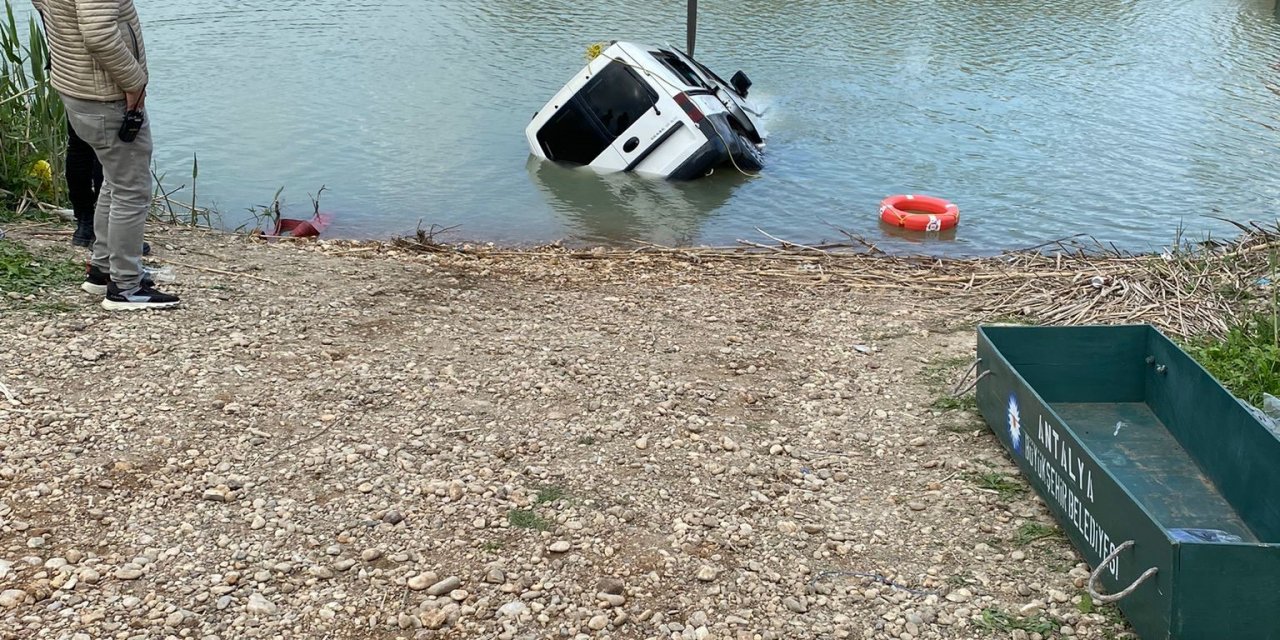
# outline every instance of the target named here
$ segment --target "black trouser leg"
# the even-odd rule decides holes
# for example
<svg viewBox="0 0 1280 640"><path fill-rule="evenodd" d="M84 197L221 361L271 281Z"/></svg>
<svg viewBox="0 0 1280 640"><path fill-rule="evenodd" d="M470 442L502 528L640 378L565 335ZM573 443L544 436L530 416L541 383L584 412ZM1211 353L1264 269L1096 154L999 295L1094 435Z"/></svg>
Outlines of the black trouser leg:
<svg viewBox="0 0 1280 640"><path fill-rule="evenodd" d="M84 221L91 225L94 218L97 198L103 182L103 170L92 147L80 138L68 124L69 139L66 160L66 177L69 195L77 222Z"/></svg>

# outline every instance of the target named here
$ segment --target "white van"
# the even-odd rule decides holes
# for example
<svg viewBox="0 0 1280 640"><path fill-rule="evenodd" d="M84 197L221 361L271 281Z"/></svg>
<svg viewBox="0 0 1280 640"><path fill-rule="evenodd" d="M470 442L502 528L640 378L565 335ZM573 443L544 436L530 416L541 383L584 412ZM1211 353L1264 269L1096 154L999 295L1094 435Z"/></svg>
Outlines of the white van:
<svg viewBox="0 0 1280 640"><path fill-rule="evenodd" d="M525 133L533 155L563 164L587 166L599 172L627 171L649 176L685 180L705 176L720 165L734 165L746 173L760 170L766 134L760 123L760 114L746 99L751 82L741 70L727 82L678 49L650 47L632 43L611 43L535 114Z"/></svg>

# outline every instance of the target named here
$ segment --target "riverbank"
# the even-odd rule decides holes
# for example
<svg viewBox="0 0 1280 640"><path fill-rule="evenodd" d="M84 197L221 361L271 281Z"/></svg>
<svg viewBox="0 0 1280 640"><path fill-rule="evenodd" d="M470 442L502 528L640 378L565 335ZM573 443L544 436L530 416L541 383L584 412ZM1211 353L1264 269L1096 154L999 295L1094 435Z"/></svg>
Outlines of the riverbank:
<svg viewBox="0 0 1280 640"><path fill-rule="evenodd" d="M1081 592L1086 569L966 400L946 394L973 354L975 323L1011 314L1031 322L1065 312L1063 319L1138 320L1210 332L1215 324L1178 311L1236 297L1222 278L1246 287L1276 241L1264 231L1216 251L1231 267L1190 267L1179 254L1151 256L1016 255L982 262L832 255L820 248L776 247L755 253L699 249L510 250L441 246L425 236L391 243L273 242L184 228L154 227L157 262L175 268L185 307L167 313L108 314L78 288L74 253L57 223L7 224L6 250L26 251L30 278L0 301L0 380L13 399L0 402L4 547L0 549L1 631L16 637L40 629L99 635L259 637L619 637L820 638L1121 637L1124 627L1113 609L1094 608ZM1171 303L1154 309L1140 297L1167 295Z"/></svg>
<svg viewBox="0 0 1280 640"><path fill-rule="evenodd" d="M17 403L0 401L4 614L0 629L8 638L47 632L126 637L538 638L547 637L831 638L1114 637L1124 629L1114 613L1081 600L1087 570L966 401L946 398L973 354L975 312L912 288L823 286L755 273L762 265L695 257L491 252L490 256L369 244L272 244L202 231L163 228L149 236L158 256L175 267L185 307L169 313L109 314L71 284L28 301L7 299L0 320L0 377ZM70 254L57 228L14 225L8 235L37 254Z"/></svg>

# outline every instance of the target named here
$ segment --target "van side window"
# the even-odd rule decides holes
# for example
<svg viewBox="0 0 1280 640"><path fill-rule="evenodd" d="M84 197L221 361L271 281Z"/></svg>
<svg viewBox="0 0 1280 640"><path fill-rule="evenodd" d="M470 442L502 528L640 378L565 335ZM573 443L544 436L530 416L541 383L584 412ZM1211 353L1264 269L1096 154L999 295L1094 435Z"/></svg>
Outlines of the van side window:
<svg viewBox="0 0 1280 640"><path fill-rule="evenodd" d="M620 136L633 124L644 116L645 112L655 105L658 95L638 74L623 63L615 61L609 64L585 85L581 93L587 104L603 125L613 140Z"/></svg>
<svg viewBox="0 0 1280 640"><path fill-rule="evenodd" d="M584 165L589 164L612 143L613 139L606 135L593 120L580 98L576 96L558 110L538 132L537 137L542 148L550 160Z"/></svg>

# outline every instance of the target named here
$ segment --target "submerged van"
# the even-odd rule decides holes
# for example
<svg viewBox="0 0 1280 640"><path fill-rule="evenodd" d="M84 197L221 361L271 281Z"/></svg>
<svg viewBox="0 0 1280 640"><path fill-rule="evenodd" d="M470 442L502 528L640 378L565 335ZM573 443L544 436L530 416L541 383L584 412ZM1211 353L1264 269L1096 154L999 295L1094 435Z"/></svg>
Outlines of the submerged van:
<svg viewBox="0 0 1280 640"><path fill-rule="evenodd" d="M633 172L648 176L685 180L706 176L719 166L730 165L748 173L762 168L766 133L760 124L760 114L746 98L752 82L739 70L728 83L691 57L674 48L659 48L624 42L611 43L536 113L525 131L532 154L561 164L587 166L599 172Z"/></svg>

